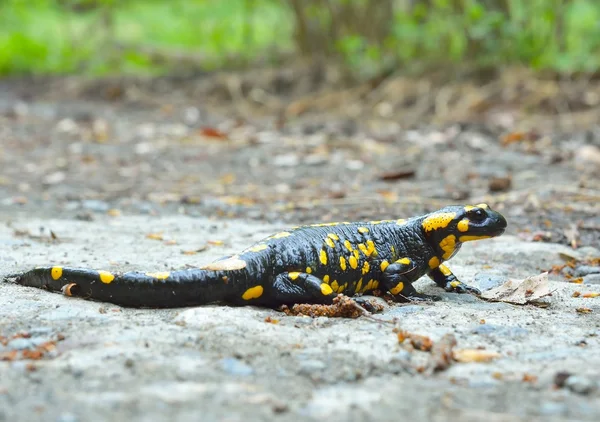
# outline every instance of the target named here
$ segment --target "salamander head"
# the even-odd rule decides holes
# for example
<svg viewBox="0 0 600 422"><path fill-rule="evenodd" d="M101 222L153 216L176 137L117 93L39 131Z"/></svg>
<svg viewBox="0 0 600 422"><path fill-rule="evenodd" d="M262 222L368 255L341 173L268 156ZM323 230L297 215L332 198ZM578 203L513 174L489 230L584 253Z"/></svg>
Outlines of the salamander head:
<svg viewBox="0 0 600 422"><path fill-rule="evenodd" d="M422 229L428 241L439 252L443 259L449 259L459 248L461 243L468 241L484 239L501 235L507 227L507 221L501 214L492 210L486 203L477 205L455 206L449 206L425 216L421 222Z"/></svg>

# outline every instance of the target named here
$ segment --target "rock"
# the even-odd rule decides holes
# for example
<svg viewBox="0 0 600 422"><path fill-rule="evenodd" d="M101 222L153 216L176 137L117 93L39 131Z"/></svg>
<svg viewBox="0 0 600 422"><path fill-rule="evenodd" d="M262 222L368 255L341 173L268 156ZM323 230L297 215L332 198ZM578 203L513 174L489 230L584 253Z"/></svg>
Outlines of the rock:
<svg viewBox="0 0 600 422"><path fill-rule="evenodd" d="M16 338L8 342L7 346L9 350L17 350L34 349L36 345L34 341L30 338Z"/></svg>
<svg viewBox="0 0 600 422"><path fill-rule="evenodd" d="M299 366L299 370L300 374L309 375L320 372L326 369L326 364L320 360L312 359L306 359L308 360L301 361Z"/></svg>
<svg viewBox="0 0 600 422"><path fill-rule="evenodd" d="M583 283L586 284L593 284L600 285L600 274L588 274L590 275L586 275L583 279Z"/></svg>
<svg viewBox="0 0 600 422"><path fill-rule="evenodd" d="M88 200L83 200L81 203L82 208L92 211L97 212L106 212L110 209L110 205L107 202L99 200L90 199Z"/></svg>
<svg viewBox="0 0 600 422"><path fill-rule="evenodd" d="M586 265L580 265L575 268L573 274L577 277L581 277L586 276L590 274L600 274L600 267L596 266Z"/></svg>
<svg viewBox="0 0 600 422"><path fill-rule="evenodd" d="M251 375L255 372L252 368L242 361L238 359L234 358L224 358L219 361L221 368L230 375L245 376Z"/></svg>
<svg viewBox="0 0 600 422"><path fill-rule="evenodd" d="M299 159L298 155L294 154L283 154L281 155L275 156L273 160L273 165L277 167L293 167L298 165L299 163Z"/></svg>
<svg viewBox="0 0 600 422"><path fill-rule="evenodd" d="M576 393L585 395L589 394L598 388L597 383L590 379L584 376L574 375L567 378L564 384L566 388Z"/></svg>
<svg viewBox="0 0 600 422"><path fill-rule="evenodd" d="M600 168L600 150L597 146L591 145L583 145L575 152L574 159L575 163L578 168L588 168L593 167Z"/></svg>

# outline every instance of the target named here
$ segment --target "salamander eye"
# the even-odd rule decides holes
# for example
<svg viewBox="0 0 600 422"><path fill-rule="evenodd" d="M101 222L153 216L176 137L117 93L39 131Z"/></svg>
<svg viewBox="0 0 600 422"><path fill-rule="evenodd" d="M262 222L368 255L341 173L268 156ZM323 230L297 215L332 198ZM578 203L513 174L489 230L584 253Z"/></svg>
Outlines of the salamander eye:
<svg viewBox="0 0 600 422"><path fill-rule="evenodd" d="M486 214L483 210L478 208L478 209L471 210L468 215L468 216L471 221L478 222L482 221L486 218Z"/></svg>

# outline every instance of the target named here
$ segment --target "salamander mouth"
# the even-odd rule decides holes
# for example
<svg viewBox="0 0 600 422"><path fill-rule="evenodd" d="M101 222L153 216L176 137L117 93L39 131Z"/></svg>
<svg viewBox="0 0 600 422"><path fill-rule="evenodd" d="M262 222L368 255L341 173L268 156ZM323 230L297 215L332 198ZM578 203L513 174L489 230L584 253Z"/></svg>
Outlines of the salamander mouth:
<svg viewBox="0 0 600 422"><path fill-rule="evenodd" d="M491 236L494 237L502 235L505 231L505 230L503 227L502 229L494 230L496 231L492 232Z"/></svg>

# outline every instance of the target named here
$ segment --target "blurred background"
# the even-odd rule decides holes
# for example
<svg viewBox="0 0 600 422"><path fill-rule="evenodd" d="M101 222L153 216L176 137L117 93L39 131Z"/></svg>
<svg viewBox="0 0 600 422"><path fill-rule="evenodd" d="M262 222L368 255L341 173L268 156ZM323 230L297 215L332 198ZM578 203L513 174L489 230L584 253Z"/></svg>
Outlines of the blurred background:
<svg viewBox="0 0 600 422"><path fill-rule="evenodd" d="M386 217L427 211L451 202L489 202L513 216L514 227L534 240L551 240L575 245L599 240L597 220L600 165L600 2L593 0L287 0L0 0L0 138L3 144L0 167L0 189L8 206L35 209L39 205L84 218L99 212L177 210L190 213L300 221Z"/></svg>
<svg viewBox="0 0 600 422"><path fill-rule="evenodd" d="M0 74L81 73L96 75L118 72L140 72L153 74L245 66L259 62L275 63L299 56L336 59L357 76L375 75L392 67L418 71L443 65L467 65L480 69L509 65L523 65L539 71L573 72L596 72L600 63L600 4L593 0L237 0L220 1L199 0L1 0L0 5Z"/></svg>

